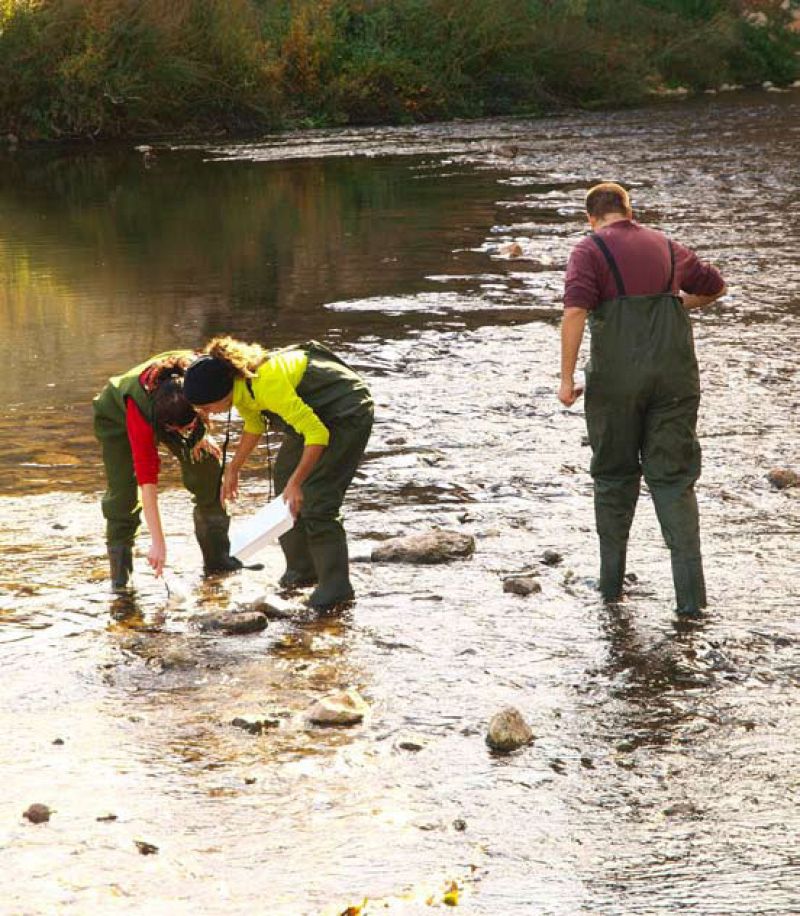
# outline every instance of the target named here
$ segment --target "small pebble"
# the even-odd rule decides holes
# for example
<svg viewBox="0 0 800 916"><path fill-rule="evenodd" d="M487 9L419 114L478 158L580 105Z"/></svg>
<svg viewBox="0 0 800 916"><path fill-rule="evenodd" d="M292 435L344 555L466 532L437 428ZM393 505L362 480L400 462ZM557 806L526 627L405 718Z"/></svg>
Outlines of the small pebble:
<svg viewBox="0 0 800 916"><path fill-rule="evenodd" d="M519 711L512 707L506 707L494 715L490 721L486 738L487 745L493 750L506 753L520 748L532 742L534 738L533 733Z"/></svg>
<svg viewBox="0 0 800 916"><path fill-rule="evenodd" d="M33 803L22 815L32 823L36 824L48 822L52 813L50 808L46 805L39 803Z"/></svg>
<svg viewBox="0 0 800 916"><path fill-rule="evenodd" d="M231 725L255 735L261 735L266 730L279 727L280 723L280 719L270 718L261 718L237 717L231 720Z"/></svg>
<svg viewBox="0 0 800 916"><path fill-rule="evenodd" d="M800 483L800 475L790 469L784 468L773 468L767 475L768 482L776 489L785 489L796 486Z"/></svg>
<svg viewBox="0 0 800 916"><path fill-rule="evenodd" d="M145 841L135 840L135 844L140 854L145 855L157 854L159 850L158 847Z"/></svg>
<svg viewBox="0 0 800 916"><path fill-rule="evenodd" d="M698 807L691 802L678 802L663 809L663 814L668 817L679 816L691 816L698 813Z"/></svg>
<svg viewBox="0 0 800 916"><path fill-rule="evenodd" d="M411 737L402 739L398 742L397 747L403 750L411 752L417 752L423 749L426 743L420 739L410 738Z"/></svg>
<svg viewBox="0 0 800 916"><path fill-rule="evenodd" d="M526 596L541 592L541 584L535 579L531 577L513 577L503 581L503 591L521 596Z"/></svg>

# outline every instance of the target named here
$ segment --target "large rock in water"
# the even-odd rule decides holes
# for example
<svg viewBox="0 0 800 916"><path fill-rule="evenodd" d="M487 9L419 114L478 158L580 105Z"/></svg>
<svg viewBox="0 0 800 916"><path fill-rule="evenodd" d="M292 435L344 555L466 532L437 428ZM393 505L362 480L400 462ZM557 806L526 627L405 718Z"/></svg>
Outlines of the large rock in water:
<svg viewBox="0 0 800 916"><path fill-rule="evenodd" d="M350 689L326 696L314 703L307 713L308 720L313 724L327 726L340 725L352 725L361 722L369 707L367 703L356 690Z"/></svg>
<svg viewBox="0 0 800 916"><path fill-rule="evenodd" d="M518 710L513 707L506 707L494 715L490 721L486 741L490 748L497 751L507 753L531 743L535 739L532 731Z"/></svg>
<svg viewBox="0 0 800 916"><path fill-rule="evenodd" d="M264 613L247 611L226 611L195 616L191 620L202 632L210 632L219 631L228 635L241 635L259 632L266 628L268 623L267 618Z"/></svg>
<svg viewBox="0 0 800 916"><path fill-rule="evenodd" d="M475 550L475 540L472 536L457 532L435 529L427 532L390 539L372 551L371 558L373 562L389 562L423 564L437 564L470 556Z"/></svg>

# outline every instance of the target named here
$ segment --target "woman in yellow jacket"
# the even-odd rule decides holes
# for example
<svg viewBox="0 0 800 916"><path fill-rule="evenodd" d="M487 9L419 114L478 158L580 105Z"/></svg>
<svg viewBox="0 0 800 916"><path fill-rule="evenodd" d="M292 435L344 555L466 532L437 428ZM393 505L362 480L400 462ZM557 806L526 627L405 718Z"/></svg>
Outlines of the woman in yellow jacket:
<svg viewBox="0 0 800 916"><path fill-rule="evenodd" d="M373 424L373 401L365 382L330 350L315 341L272 351L223 336L211 340L202 355L186 370L184 394L201 414L224 413L235 407L245 423L243 432L231 462L225 470L221 494L223 503L238 496L240 469L268 427L285 434L274 468L276 491L282 493L295 519L295 526L280 539L287 567L279 582L285 589L317 584L308 604L322 610L354 598L349 573L347 542L340 514L342 501L364 452Z"/></svg>

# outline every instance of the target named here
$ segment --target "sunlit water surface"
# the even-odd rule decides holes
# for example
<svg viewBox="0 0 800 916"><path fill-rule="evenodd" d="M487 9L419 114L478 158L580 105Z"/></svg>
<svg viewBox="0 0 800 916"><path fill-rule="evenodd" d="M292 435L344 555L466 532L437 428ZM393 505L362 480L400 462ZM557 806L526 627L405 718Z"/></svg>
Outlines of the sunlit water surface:
<svg viewBox="0 0 800 916"><path fill-rule="evenodd" d="M131 149L24 151L5 157L0 172L0 464L0 640L4 671L0 688L0 911L11 913L338 913L369 898L365 912L429 912L455 880L462 912L478 914L790 914L800 910L797 794L800 490L771 490L765 475L772 466L798 467L800 93L712 99L624 113L277 137L262 143L158 148L152 160ZM108 376L170 346L197 346L218 330L277 344L314 337L329 341L368 378L378 403L374 439L346 504L358 601L340 617L274 622L260 635L224 637L199 633L189 620L195 611L242 606L271 589L282 568L275 547L265 554L266 571L203 581L188 499L169 468L163 503L173 568L191 590L190 607L176 608L145 568L146 536L138 545L136 600L109 598L99 505L103 474L91 433L90 399ZM593 589L596 550L582 408L564 411L556 400L559 300L566 258L584 230L581 206L586 185L603 176L628 181L640 219L670 232L722 268L732 292L694 320L702 376L704 473L698 489L712 608L704 623L679 627L672 612L668 562L646 493L635 523L630 567L638 579L620 610L603 609ZM382 566L368 561L380 540L433 526L473 533L478 543L473 559L440 567ZM308 728L303 714L316 697L342 687L356 687L372 706L365 724L344 730ZM492 757L483 741L489 717L507 703L521 709L537 734L534 745L510 757ZM239 512L248 513L268 496L263 448L249 471ZM502 575L538 568L543 592L526 599L503 593ZM272 716L279 725L256 737L229 724L241 715ZM54 809L49 824L31 826L20 815L34 801ZM558 566L541 564L546 548L564 555ZM141 856L135 841L156 845L158 853ZM523 257L504 253L515 240Z"/></svg>

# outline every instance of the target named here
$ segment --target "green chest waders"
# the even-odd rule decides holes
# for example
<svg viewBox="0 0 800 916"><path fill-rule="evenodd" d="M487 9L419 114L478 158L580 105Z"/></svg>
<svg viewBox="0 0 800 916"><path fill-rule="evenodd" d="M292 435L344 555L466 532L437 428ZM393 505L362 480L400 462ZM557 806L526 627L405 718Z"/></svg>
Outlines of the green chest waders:
<svg viewBox="0 0 800 916"><path fill-rule="evenodd" d="M94 432L101 445L108 486L102 500L102 510L106 523L106 537L111 570L112 587L119 591L127 587L133 564L133 544L140 525L141 505L126 424L127 401L132 398L145 419L154 426L153 400L138 379L149 365L176 356L193 356L192 351L180 350L163 353L111 380L94 400ZM191 461L190 447L194 442L187 443L177 434L162 433L158 438L175 456L180 464L183 484L193 496L195 533L203 555L205 572L227 572L241 568L241 563L229 555L228 531L230 519L219 502L220 462L206 452L199 461Z"/></svg>
<svg viewBox="0 0 800 916"><path fill-rule="evenodd" d="M665 542L670 550L678 614L695 614L707 604L700 548L698 512L694 486L701 470L701 455L695 429L700 395L698 371L690 322L680 299L673 294L674 253L670 243L671 275L665 292L646 296L626 296L622 277L610 251L598 235L592 236L614 275L619 295L603 303L588 316L591 337L590 360L586 368L586 418L592 454L591 473L594 483L596 525L600 544L601 566L599 588L606 601L620 598L624 579L627 544L643 474L649 488Z"/></svg>
<svg viewBox="0 0 800 916"><path fill-rule="evenodd" d="M286 569L279 583L287 588L316 583L316 587L309 599L310 607L327 608L352 599L354 594L350 580L347 542L340 511L345 494L366 448L373 422L373 401L363 380L333 353L321 344L311 341L301 347L308 353L308 366L297 388L297 395L314 411L330 432L330 440L319 461L303 485L303 508L293 528L279 539L286 561ZM270 411L261 411L269 426L283 434L283 441L275 462L274 474L276 491L281 493L302 456L305 441L296 431Z"/></svg>

